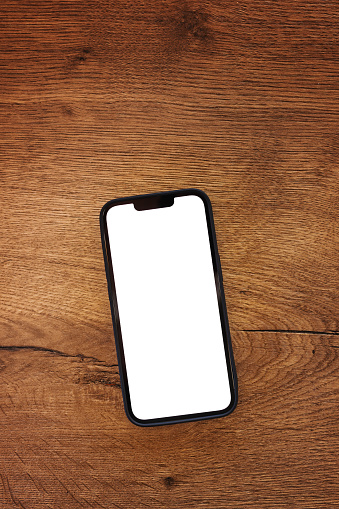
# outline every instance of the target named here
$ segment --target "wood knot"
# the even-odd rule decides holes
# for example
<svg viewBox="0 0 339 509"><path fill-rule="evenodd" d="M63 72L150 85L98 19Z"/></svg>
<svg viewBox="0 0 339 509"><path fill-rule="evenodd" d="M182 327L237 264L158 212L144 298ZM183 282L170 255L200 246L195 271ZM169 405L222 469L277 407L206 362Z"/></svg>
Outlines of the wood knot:
<svg viewBox="0 0 339 509"><path fill-rule="evenodd" d="M66 65L66 69L69 71L75 69L85 62L92 51L92 47L84 47L75 54L72 55L68 57L68 61Z"/></svg>
<svg viewBox="0 0 339 509"><path fill-rule="evenodd" d="M64 114L68 117L72 117L74 114L73 110L71 106L63 106L63 108L62 109ZM82 358L81 360L83 360Z"/></svg>
<svg viewBox="0 0 339 509"><path fill-rule="evenodd" d="M86 47L81 50L77 57L79 61L83 62L86 61L87 58L90 53L91 53L92 49L90 47Z"/></svg>
<svg viewBox="0 0 339 509"><path fill-rule="evenodd" d="M173 477L169 476L164 478L164 483L167 488L171 488L175 483L175 481Z"/></svg>
<svg viewBox="0 0 339 509"><path fill-rule="evenodd" d="M205 24L208 18L207 13L199 10L185 10L182 15L181 19L179 22L179 27L182 32L190 35L197 39L202 40L206 40L209 36L209 32L207 27Z"/></svg>

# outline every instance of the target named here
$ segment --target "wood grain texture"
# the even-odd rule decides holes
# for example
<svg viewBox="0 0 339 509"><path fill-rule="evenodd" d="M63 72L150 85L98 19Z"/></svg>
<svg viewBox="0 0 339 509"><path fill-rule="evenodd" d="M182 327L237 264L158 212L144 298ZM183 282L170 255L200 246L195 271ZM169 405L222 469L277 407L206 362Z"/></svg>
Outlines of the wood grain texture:
<svg viewBox="0 0 339 509"><path fill-rule="evenodd" d="M5 391L1 400L0 425L7 433L2 438L0 463L3 483L2 491L5 504L22 504L27 509L45 507L146 507L191 508L248 507L252 508L297 507L327 508L336 506L339 494L337 481L339 448L337 439L338 397L339 339L329 335L258 333L237 332L233 336L240 384L238 409L228 418L152 428L139 428L130 423L124 414L117 367L94 358L66 355L60 352L34 349L2 347L0 351L1 366L0 381Z"/></svg>
<svg viewBox="0 0 339 509"><path fill-rule="evenodd" d="M24 1L2 0L0 8L0 190L1 206L0 253L0 375L1 383L0 508L121 507L331 509L338 506L338 444L336 439L338 414L338 251L339 174L338 161L338 9L335 1L269 1L240 3L234 0L149 2L99 0ZM196 186L206 191L212 200L239 382L240 403L230 418L143 430L132 426L124 416L97 220L101 206L110 199L121 196Z"/></svg>

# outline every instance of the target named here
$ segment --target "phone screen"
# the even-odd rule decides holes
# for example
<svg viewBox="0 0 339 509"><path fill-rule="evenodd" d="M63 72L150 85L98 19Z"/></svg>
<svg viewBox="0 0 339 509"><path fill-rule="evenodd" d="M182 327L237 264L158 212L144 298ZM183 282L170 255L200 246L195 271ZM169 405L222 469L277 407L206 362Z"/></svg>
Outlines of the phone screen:
<svg viewBox="0 0 339 509"><path fill-rule="evenodd" d="M109 208L106 218L109 249L113 272L130 403L133 415L141 421L210 412L222 411L230 405L231 393L218 300L215 274L212 261L211 248L204 202L199 195L175 196L173 205L145 210L137 210L133 203L121 204Z"/></svg>

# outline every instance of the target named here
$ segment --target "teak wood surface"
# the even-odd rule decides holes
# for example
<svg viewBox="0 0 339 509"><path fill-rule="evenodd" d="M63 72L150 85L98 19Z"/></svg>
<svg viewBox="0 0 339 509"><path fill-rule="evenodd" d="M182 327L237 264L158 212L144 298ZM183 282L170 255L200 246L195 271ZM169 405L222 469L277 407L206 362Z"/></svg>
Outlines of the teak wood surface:
<svg viewBox="0 0 339 509"><path fill-rule="evenodd" d="M330 0L233 1L123 0L1 0L1 118L1 142L0 439L0 508L211 509L332 509L339 506L338 383L339 354L338 255L339 170L338 165L338 3ZM104 202L117 197L190 187L204 189L212 201L239 384L239 405L228 418L142 429L128 422L123 409L99 231L99 213Z"/></svg>

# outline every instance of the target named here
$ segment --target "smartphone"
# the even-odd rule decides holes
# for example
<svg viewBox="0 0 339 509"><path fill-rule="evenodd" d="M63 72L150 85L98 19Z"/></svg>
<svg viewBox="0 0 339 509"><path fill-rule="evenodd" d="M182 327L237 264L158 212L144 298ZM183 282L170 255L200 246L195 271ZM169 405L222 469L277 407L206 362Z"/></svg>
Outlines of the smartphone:
<svg viewBox="0 0 339 509"><path fill-rule="evenodd" d="M222 276L210 200L202 190L186 189L111 200L103 206L100 216L102 242L125 411L131 422L141 426L159 425L225 416L234 410L237 402L237 382L224 296Z"/></svg>

